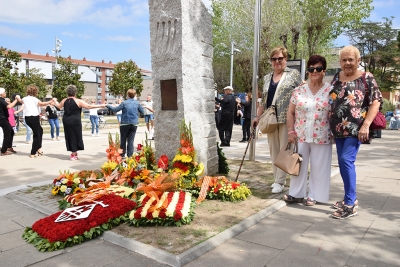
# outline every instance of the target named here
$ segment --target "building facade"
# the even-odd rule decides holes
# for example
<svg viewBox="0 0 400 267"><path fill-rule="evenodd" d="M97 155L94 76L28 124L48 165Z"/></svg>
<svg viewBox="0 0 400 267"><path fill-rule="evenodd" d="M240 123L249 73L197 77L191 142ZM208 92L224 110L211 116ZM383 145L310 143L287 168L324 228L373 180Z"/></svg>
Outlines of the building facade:
<svg viewBox="0 0 400 267"><path fill-rule="evenodd" d="M102 103L106 102L111 104L115 103L118 96L114 96L109 90L108 86L112 78L112 74L114 69L114 65L111 61L107 63L103 60L100 62L86 60L86 57L81 60L69 58L73 63L78 64L78 73L81 73L81 81L83 81L85 85L85 91L81 99L95 99L98 103ZM47 53L46 55L42 55L32 54L29 50L28 53L20 53L22 61L17 64L18 72L27 74L29 69L35 68L45 75L45 79L47 79L49 86L49 91L47 97L51 99L51 86L54 78L52 73L56 63L56 57L51 56ZM142 69L141 71L143 80L142 84L143 86L143 90L138 100L144 100L148 94L152 94L153 88L151 73L151 71Z"/></svg>

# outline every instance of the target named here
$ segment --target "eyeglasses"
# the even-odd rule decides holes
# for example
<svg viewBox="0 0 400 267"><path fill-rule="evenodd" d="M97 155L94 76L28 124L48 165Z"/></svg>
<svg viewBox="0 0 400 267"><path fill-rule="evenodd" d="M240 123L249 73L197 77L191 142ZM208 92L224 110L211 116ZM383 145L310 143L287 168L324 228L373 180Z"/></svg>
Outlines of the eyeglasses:
<svg viewBox="0 0 400 267"><path fill-rule="evenodd" d="M321 66L317 66L319 67L311 67L307 68L307 71L311 73L315 72L313 71L316 70L318 72L320 72L324 70L325 69Z"/></svg>
<svg viewBox="0 0 400 267"><path fill-rule="evenodd" d="M279 61L279 62L283 61L284 57L280 57L276 58L271 58L269 59L273 62Z"/></svg>

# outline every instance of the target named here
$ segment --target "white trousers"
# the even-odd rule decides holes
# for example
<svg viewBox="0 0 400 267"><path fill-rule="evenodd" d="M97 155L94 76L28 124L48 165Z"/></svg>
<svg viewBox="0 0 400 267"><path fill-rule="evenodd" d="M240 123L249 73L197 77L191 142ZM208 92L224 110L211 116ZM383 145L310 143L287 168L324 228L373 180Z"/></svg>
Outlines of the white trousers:
<svg viewBox="0 0 400 267"><path fill-rule="evenodd" d="M286 147L288 143L288 134L287 125L285 124L278 124L278 127L271 133L267 134L270 153L272 163L274 163L281 149ZM286 182L287 173L277 167L273 164L273 168L274 180L275 183L284 184L285 180Z"/></svg>
<svg viewBox="0 0 400 267"><path fill-rule="evenodd" d="M307 189L308 167L310 164L309 185L308 197L309 197L319 202L329 202L331 168L332 154L332 144L320 144L300 142L298 144L298 151L302 156L303 160L301 166L300 172L298 176L291 176L289 194L290 195L296 198L307 198Z"/></svg>

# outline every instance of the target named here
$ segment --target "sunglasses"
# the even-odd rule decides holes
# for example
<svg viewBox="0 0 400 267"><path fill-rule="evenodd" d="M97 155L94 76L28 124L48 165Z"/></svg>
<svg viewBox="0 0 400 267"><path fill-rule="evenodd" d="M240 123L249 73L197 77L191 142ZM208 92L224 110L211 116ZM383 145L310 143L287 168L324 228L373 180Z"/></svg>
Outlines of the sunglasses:
<svg viewBox="0 0 400 267"><path fill-rule="evenodd" d="M324 70L325 69L321 66L317 66L319 67L311 67L307 68L307 71L311 73L315 72L313 71L316 70L318 72L320 72Z"/></svg>
<svg viewBox="0 0 400 267"><path fill-rule="evenodd" d="M271 58L269 59L273 62L279 61L279 62L283 61L284 57L280 57L276 58Z"/></svg>

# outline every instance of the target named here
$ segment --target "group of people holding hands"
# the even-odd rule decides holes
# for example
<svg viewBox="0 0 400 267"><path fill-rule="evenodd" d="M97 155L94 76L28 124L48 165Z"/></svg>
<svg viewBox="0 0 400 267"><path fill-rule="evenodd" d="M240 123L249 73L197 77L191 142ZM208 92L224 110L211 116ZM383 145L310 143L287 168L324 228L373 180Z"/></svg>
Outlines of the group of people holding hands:
<svg viewBox="0 0 400 267"><path fill-rule="evenodd" d="M258 107L256 116L253 120L253 126L257 125L262 114L272 103L275 97L278 126L273 132L267 134L271 158L273 163L281 149L287 146L288 142L298 142L298 153L302 155L302 166L298 176L291 176L289 193L283 197L286 202L300 202L304 201L305 205L312 206L319 202L329 202L332 149L332 143L336 145L339 167L344 186L344 192L343 199L337 202L331 207L337 210L331 214L333 218L342 219L348 218L357 214L358 203L356 191L356 174L355 163L357 154L361 144L368 141L372 137L369 127L379 110L382 99L382 95L372 74L359 70L360 58L360 51L355 46L347 46L342 48L339 54L341 69L334 77L330 84L322 81L326 72L327 64L326 59L319 55L312 55L307 62L308 82L302 82L298 71L287 67L287 50L282 47L274 48L270 54L273 72L264 77L263 99L262 104ZM283 190L287 174L274 165L273 169L275 181L272 186L272 193L279 193Z"/></svg>
<svg viewBox="0 0 400 267"><path fill-rule="evenodd" d="M133 88L127 91L127 99L124 101L119 101L119 105L112 105L104 104L98 105L94 103L89 104L83 100L76 97L77 89L75 85L69 85L66 89L67 97L60 102L55 98L45 102L41 101L37 98L38 92L38 88L34 85L29 85L26 90L26 96L22 98L18 95L15 96L15 100L11 103L6 97L6 92L4 88L0 88L0 127L2 128L4 137L1 152L1 156L11 155L17 153L12 147L13 138L14 132L12 127L12 123L8 118L14 118L14 112L13 108L18 101L24 105L24 117L26 124L33 132L33 140L29 158L35 158L43 155L42 144L43 129L40 123L41 108L47 106L48 118L51 127L52 140L59 139L59 127L57 114L57 110L64 109L62 120L64 128L64 134L67 151L71 151L70 160L78 160L78 151L84 150L84 145L82 135L82 125L81 118L82 108L90 109L107 108L115 112L121 111L120 127L121 141L121 147L123 150L122 158L126 153L129 158L133 153L133 144L138 123L139 113L145 113L142 106L135 98L136 92ZM50 122L50 120L57 118L57 121ZM54 127L56 130L56 136L54 136ZM12 109L12 114L8 112Z"/></svg>

